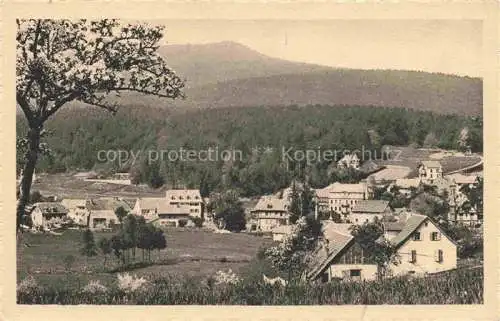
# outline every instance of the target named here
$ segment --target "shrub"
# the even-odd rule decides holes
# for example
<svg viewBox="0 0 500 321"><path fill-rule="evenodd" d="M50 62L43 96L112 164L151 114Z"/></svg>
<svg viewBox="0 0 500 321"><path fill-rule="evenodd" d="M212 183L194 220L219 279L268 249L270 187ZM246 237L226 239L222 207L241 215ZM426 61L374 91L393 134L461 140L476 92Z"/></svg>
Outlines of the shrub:
<svg viewBox="0 0 500 321"><path fill-rule="evenodd" d="M200 228L202 227L203 223L204 220L200 217L190 217L191 221L194 223L195 227Z"/></svg>
<svg viewBox="0 0 500 321"><path fill-rule="evenodd" d="M143 278L139 278L135 276L131 276L129 273L117 274L118 288L121 290L125 292L134 292L141 289L145 288L148 282L147 280Z"/></svg>
<svg viewBox="0 0 500 321"><path fill-rule="evenodd" d="M218 271L215 276L215 284L221 285L222 284L233 284L233 285L238 283L242 280L230 269L228 269L227 272L223 271Z"/></svg>
<svg viewBox="0 0 500 321"><path fill-rule="evenodd" d="M38 284L36 280L33 276L29 275L24 279L17 285L17 291L20 293L28 294L32 294L38 290L39 288Z"/></svg>
<svg viewBox="0 0 500 321"><path fill-rule="evenodd" d="M178 226L181 227L185 227L187 223L187 221L185 220L179 220L178 222Z"/></svg>
<svg viewBox="0 0 500 321"><path fill-rule="evenodd" d="M89 282L89 284L84 287L82 291L85 293L94 294L100 294L104 293L108 291L108 289L97 280L93 280Z"/></svg>

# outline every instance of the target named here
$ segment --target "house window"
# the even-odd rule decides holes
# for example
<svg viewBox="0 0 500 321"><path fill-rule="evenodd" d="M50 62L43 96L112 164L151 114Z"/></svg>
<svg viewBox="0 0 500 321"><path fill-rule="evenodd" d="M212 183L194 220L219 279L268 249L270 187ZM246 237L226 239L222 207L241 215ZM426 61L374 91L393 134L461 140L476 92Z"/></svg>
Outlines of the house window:
<svg viewBox="0 0 500 321"><path fill-rule="evenodd" d="M350 277L361 277L361 270L359 269L351 269L350 272Z"/></svg>
<svg viewBox="0 0 500 321"><path fill-rule="evenodd" d="M438 232L432 232L431 235L431 240L434 241L439 241L440 239L440 233Z"/></svg>
<svg viewBox="0 0 500 321"><path fill-rule="evenodd" d="M416 263L417 259L417 254L416 250L412 250L410 253L409 260L410 263Z"/></svg>
<svg viewBox="0 0 500 321"><path fill-rule="evenodd" d="M435 256L436 262L442 263L443 261L443 252L440 248L440 250L437 250Z"/></svg>
<svg viewBox="0 0 500 321"><path fill-rule="evenodd" d="M421 239L421 233L419 232L415 232L413 235L413 240L418 241L422 240Z"/></svg>

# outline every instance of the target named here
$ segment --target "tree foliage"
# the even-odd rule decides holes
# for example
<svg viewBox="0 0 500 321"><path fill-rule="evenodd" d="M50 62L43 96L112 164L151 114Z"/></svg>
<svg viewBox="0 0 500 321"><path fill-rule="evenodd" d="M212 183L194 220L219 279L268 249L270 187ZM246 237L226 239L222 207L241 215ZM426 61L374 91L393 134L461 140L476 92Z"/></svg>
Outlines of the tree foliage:
<svg viewBox="0 0 500 321"><path fill-rule="evenodd" d="M17 19L16 48L16 103L24 114L28 127L25 152L23 156L23 174L17 212L18 228L28 200L34 171L39 155L46 147L40 142L45 122L71 101L78 101L113 112L119 107L108 99L110 94L122 91L134 91L169 98L181 97L184 83L166 64L162 57L157 54L158 44L163 36L163 27L140 24L121 24L118 20L106 19L95 21L81 20L27 19Z"/></svg>

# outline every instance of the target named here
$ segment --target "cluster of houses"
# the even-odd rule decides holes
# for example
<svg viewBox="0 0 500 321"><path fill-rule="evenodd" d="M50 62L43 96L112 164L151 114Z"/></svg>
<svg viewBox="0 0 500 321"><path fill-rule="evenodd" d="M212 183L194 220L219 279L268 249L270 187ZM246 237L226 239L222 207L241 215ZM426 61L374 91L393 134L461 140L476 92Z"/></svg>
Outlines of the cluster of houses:
<svg viewBox="0 0 500 321"><path fill-rule="evenodd" d="M394 275L435 273L456 268L457 254L457 244L441 230L438 225L428 217L404 208L397 209L391 208L387 200L374 200L372 188L365 180L355 184L344 184L336 182L324 188L315 190L315 215L336 213L341 219L340 224L329 220L324 221L323 241L315 252L307 278L328 281L336 278L375 279L379 270L377 265L355 240L351 234L350 227L377 220L382 223L384 234L379 241L385 240L393 245L396 250L397 260L390 265L390 273ZM388 190L397 185L401 193L409 195L413 188L417 188L422 184L435 186L439 192L447 191L450 208L449 221L467 225L480 223L481 219L479 214L473 207L466 213L458 214L456 210L468 198L460 191L465 184L471 187L478 182L478 176L458 174L444 175L441 164L436 161L423 161L417 166L418 177L397 179L389 185ZM257 230L271 232L275 241L281 241L292 229L289 221L290 187L283 192L276 195L263 196L251 212L253 223Z"/></svg>
<svg viewBox="0 0 500 321"><path fill-rule="evenodd" d="M183 226L192 223L192 219L196 217L203 217L205 204L198 190L184 189L180 190L168 190L164 197L155 198L151 197L132 199L113 197L108 197L80 199L64 199L60 202L42 202L34 204L31 216L34 228L49 230L63 223L65 219L69 219L77 225L87 227L91 229L107 229L116 224L120 224L120 220L116 213L118 208L122 208L127 213L143 216L149 222L164 226Z"/></svg>
<svg viewBox="0 0 500 321"><path fill-rule="evenodd" d="M314 190L315 216L329 219L323 220L323 238L312 256L313 260L307 274L308 279L327 281L337 278L345 278L369 280L377 277L380 268L355 240L350 231L352 226L377 221L382 223L384 233L378 241L386 241L392 244L396 250L397 261L390 264L390 273L395 275L406 274L423 274L440 272L456 268L457 256L457 245L430 218L405 208L397 209L392 208L387 200L374 200L373 186L365 180L355 184L334 183L324 188ZM89 199L65 199L60 202L44 202L34 204L31 216L34 228L50 229L63 223L68 217L73 223L92 229L106 229L121 223L116 210L121 207L128 213L142 216L149 222L162 226L178 227L193 224L194 217L209 221L212 215L206 211L207 199L203 199L198 190L182 189L167 190L164 197L142 197L135 199L129 199L112 197ZM422 161L417 168L417 178L397 178L388 185L388 190L397 187L400 193L408 195L422 184L434 186L440 191L447 191L450 208L449 221L464 224L474 224L480 222L480 214L473 208L466 213L458 213L457 208L468 199L461 191L462 186L472 186L477 183L478 176L459 174L444 175L441 164L437 161ZM247 212L247 225L250 230L268 232L275 241L280 241L293 230L290 221L290 204L291 186L278 194L262 196ZM341 159L338 166L359 168L359 159L353 156ZM337 220L331 219L335 213Z"/></svg>

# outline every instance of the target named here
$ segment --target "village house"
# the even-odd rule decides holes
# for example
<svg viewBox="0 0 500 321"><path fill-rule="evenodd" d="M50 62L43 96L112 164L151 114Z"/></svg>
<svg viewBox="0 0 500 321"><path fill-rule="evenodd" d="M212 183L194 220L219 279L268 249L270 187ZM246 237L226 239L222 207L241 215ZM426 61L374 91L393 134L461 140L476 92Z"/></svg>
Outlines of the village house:
<svg viewBox="0 0 500 321"><path fill-rule="evenodd" d="M369 255L354 238L349 231L344 228L344 224L325 223L323 229L323 238L319 243L312 255L305 277L309 280L315 281L328 282L334 279L340 279L356 281L369 280L373 280L377 278L377 265L370 259Z"/></svg>
<svg viewBox="0 0 500 321"><path fill-rule="evenodd" d="M270 231L274 228L281 225L285 225L289 224L289 219L290 215L288 210L289 203L287 200L278 198L273 195L268 195L261 197L256 205L251 212L252 215L257 224L257 229L261 231Z"/></svg>
<svg viewBox="0 0 500 321"><path fill-rule="evenodd" d="M395 247L398 260L398 264L392 264L391 269L392 275L412 274L419 275L429 274L448 270L455 269L457 265L457 244L441 230L429 217L414 213L408 212L399 214L397 222L383 222L384 232L383 239L387 240Z"/></svg>
<svg viewBox="0 0 500 321"><path fill-rule="evenodd" d="M204 218L204 205L203 200L200 194L199 190L191 189L175 189L166 191L166 197L168 204L173 205L178 205L187 207L189 210L190 216Z"/></svg>
<svg viewBox="0 0 500 321"><path fill-rule="evenodd" d="M106 198L90 199L87 205L89 212L89 220L88 227L91 229L102 229L111 227L113 225L121 223L115 213L116 210L121 207L129 214L132 210L127 203L122 200L118 198L108 197L110 198Z"/></svg>
<svg viewBox="0 0 500 321"><path fill-rule="evenodd" d="M432 184L434 180L438 179L443 177L443 171L440 162L436 161L421 161L417 167L418 171L418 176L421 181L427 184Z"/></svg>
<svg viewBox="0 0 500 321"><path fill-rule="evenodd" d="M62 199L61 203L68 211L67 216L76 224L82 226L86 226L88 219L89 211L87 207L87 199Z"/></svg>
<svg viewBox="0 0 500 321"><path fill-rule="evenodd" d="M136 201L132 211L133 214L144 217L146 221L154 220L158 218L158 209L162 204L167 205L168 203L165 198L154 198L146 197L144 198L138 198Z"/></svg>
<svg viewBox="0 0 500 321"><path fill-rule="evenodd" d="M326 213L335 212L343 215L343 219L347 219L347 217L351 211L351 210L360 200L366 200L370 198L368 187L366 182L361 182L357 184L344 184L336 182L324 188L316 190L317 208L318 212Z"/></svg>
<svg viewBox="0 0 500 321"><path fill-rule="evenodd" d="M33 227L38 228L49 229L61 223L63 219L67 217L68 211L61 203L55 202L41 202L33 204L33 209L31 213L31 217L33 225Z"/></svg>
<svg viewBox="0 0 500 321"><path fill-rule="evenodd" d="M158 218L152 221L155 224L161 226L166 226L181 227L188 224L190 221L190 209L188 206L176 204L168 204L165 200L157 205L159 205L156 209L156 215Z"/></svg>
<svg viewBox="0 0 500 321"><path fill-rule="evenodd" d="M389 188L391 190L392 186L396 186L399 190L400 193L407 196L411 195L412 190L414 190L418 189L421 183L420 179L418 178L400 178L396 179L395 183L390 185Z"/></svg>
<svg viewBox="0 0 500 321"><path fill-rule="evenodd" d="M383 216L390 215L392 211L388 201L382 200L361 200L354 205L348 218L351 223L356 224L373 223L376 219L381 220Z"/></svg>
<svg viewBox="0 0 500 321"><path fill-rule="evenodd" d="M342 157L337 163L338 168L352 168L358 170L359 170L360 166L360 160L358 156L354 153L352 154L347 154Z"/></svg>

